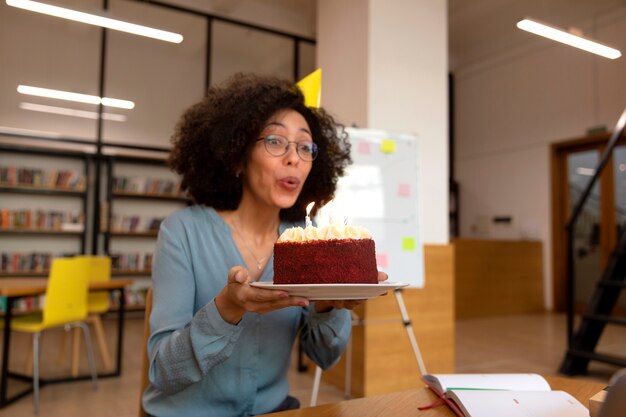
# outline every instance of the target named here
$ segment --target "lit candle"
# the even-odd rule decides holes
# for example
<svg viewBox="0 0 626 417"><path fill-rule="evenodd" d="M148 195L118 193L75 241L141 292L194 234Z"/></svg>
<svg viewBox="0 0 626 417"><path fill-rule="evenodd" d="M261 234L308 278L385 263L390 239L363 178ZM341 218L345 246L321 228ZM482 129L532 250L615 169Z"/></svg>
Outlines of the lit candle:
<svg viewBox="0 0 626 417"><path fill-rule="evenodd" d="M312 223L310 217L310 213L312 209L315 204L315 202L312 202L307 205L306 210L305 226L307 227L311 227L312 225Z"/></svg>

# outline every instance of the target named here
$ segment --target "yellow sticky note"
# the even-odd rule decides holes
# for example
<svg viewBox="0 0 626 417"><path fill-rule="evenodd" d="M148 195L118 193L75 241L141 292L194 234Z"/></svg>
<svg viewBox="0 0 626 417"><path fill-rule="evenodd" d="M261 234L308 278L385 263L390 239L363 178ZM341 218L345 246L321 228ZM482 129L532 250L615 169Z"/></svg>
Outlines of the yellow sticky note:
<svg viewBox="0 0 626 417"><path fill-rule="evenodd" d="M381 145L381 152L387 154L395 153L396 151L396 141L392 139L383 139Z"/></svg>
<svg viewBox="0 0 626 417"><path fill-rule="evenodd" d="M406 251L414 251L415 249L415 239L412 237L403 237L402 240L402 249Z"/></svg>

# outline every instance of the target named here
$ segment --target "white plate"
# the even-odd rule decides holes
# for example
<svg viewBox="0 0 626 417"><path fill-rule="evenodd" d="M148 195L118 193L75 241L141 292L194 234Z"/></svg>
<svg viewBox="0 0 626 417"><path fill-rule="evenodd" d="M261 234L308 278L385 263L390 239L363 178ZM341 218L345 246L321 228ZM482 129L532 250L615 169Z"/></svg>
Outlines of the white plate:
<svg viewBox="0 0 626 417"><path fill-rule="evenodd" d="M350 300L369 299L374 298L386 292L409 285L408 283L398 282L383 282L376 284L273 284L273 282L254 282L249 285L259 288L286 291L292 296L299 296L304 297L310 300Z"/></svg>

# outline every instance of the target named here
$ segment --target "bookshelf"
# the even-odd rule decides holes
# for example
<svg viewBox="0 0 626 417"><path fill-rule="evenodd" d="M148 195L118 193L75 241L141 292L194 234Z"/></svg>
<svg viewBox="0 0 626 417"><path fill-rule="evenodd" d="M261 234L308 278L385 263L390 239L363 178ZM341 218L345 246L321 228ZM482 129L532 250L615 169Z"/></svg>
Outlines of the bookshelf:
<svg viewBox="0 0 626 417"><path fill-rule="evenodd" d="M105 193L102 197L98 231L100 235L101 251L112 258L112 278L133 278L134 285L127 291L126 307L127 311L143 311L145 295L150 284L152 257L160 223L168 214L192 202L180 193L179 178L167 168L165 158L123 155L107 155L103 161L106 166L105 184L102 188ZM110 313L115 314L119 301L112 298Z"/></svg>
<svg viewBox="0 0 626 417"><path fill-rule="evenodd" d="M86 247L88 230L87 222L89 170L92 155L78 151L32 147L13 144L0 144L0 251L1 255L0 278L6 276L47 276L51 259L55 257L88 252Z"/></svg>
<svg viewBox="0 0 626 417"><path fill-rule="evenodd" d="M0 142L0 251L2 258L0 277L47 277L52 258L77 254L99 253L111 256L113 262L112 279L132 278L134 283L127 291L126 307L142 311L145 292L150 285L152 255L161 221L174 211L192 202L180 193L178 177L166 166L165 157L143 157L133 156L83 152L78 148L64 148L24 145ZM112 299L111 307L114 311L119 300ZM30 300L34 307L37 300Z"/></svg>
<svg viewBox="0 0 626 417"><path fill-rule="evenodd" d="M101 212L100 232L103 236L103 252L113 258L113 276L149 277L151 273L151 265L152 253L161 221L172 212L191 202L189 198L180 193L180 184L177 176L168 169L164 158L153 158L115 155L107 157L106 195Z"/></svg>

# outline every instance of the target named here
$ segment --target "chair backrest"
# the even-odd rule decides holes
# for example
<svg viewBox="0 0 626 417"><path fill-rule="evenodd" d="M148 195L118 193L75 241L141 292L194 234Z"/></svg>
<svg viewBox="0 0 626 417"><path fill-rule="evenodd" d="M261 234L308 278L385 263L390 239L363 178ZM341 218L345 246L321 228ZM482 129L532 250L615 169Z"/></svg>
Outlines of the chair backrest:
<svg viewBox="0 0 626 417"><path fill-rule="evenodd" d="M77 259L83 259L87 261L89 265L89 282L103 282L110 281L111 277L111 258L106 256L91 256L85 255L74 257ZM109 310L109 292L105 291L100 291L96 292L89 292L87 308L89 313L103 313Z"/></svg>
<svg viewBox="0 0 626 417"><path fill-rule="evenodd" d="M86 260L70 258L56 258L52 262L46 293L45 303L43 311L43 324L46 326L55 326L70 322L84 320L87 315L88 278L89 274L88 263Z"/></svg>
<svg viewBox="0 0 626 417"><path fill-rule="evenodd" d="M150 333L150 328L149 321L152 308L152 288L149 288L145 298L145 308L144 331L144 338L142 346L142 361L141 382L139 398L139 410L138 417L147 417L147 413L143 410L142 399L143 394L149 383L149 378L148 374L149 370L149 359L147 351L147 344Z"/></svg>

